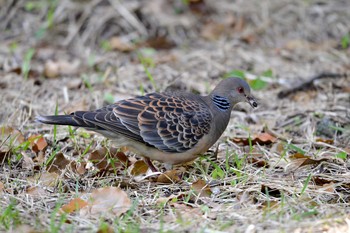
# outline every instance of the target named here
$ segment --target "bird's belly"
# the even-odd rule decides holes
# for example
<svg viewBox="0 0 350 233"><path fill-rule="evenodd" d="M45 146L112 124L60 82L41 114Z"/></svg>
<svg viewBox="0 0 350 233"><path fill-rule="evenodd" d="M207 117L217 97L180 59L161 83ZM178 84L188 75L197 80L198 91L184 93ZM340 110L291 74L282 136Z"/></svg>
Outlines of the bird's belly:
<svg viewBox="0 0 350 233"><path fill-rule="evenodd" d="M142 143L136 142L134 141L122 142L118 140L113 140L120 146L125 146L133 152L140 156L146 157L150 159L174 165L184 163L195 159L201 154L207 151L212 145L211 140L205 137L196 144L193 148L188 150L184 152L173 153L161 151L156 148L147 146Z"/></svg>

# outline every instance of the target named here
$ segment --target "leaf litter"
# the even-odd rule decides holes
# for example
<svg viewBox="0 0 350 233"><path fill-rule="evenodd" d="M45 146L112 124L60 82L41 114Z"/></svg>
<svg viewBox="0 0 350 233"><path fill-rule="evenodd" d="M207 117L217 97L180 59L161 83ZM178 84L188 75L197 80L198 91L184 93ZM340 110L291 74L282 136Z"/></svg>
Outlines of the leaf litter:
<svg viewBox="0 0 350 233"><path fill-rule="evenodd" d="M215 231L268 231L279 229L290 232L303 232L313 230L332 232L344 232L348 230L349 174L349 79L345 74L349 71L348 48L341 38L349 32L347 13L337 14L337 10L347 9L347 3L333 2L322 4L310 2L307 7L301 3L293 3L286 0L263 3L259 1L230 3L226 1L220 4L208 1L173 2L151 1L147 4L135 1L112 6L113 2L101 4L97 1L70 4L60 3L55 7L36 8L39 19L46 19L46 9L54 9L54 27L48 29L49 33L30 35L35 29L21 30L25 26L40 27L38 18L22 2L9 6L19 17L11 18L12 13L5 16L2 37L0 64L3 75L0 85L2 109L0 116L2 130L0 146L1 174L0 178L1 210L10 207L14 198L23 204L17 205L23 221L41 230L49 226L56 204L69 218L61 227L62 232L72 226L79 230L88 228L97 231L104 229L123 230L134 223L142 231L209 229ZM75 110L98 108L105 104L105 93L109 92L112 100L164 89L170 84L177 82L185 85L173 85L181 90L193 90L202 94L207 93L224 74L234 69L247 70L251 73L262 74L267 70L271 71L268 78L257 75L244 75L254 87L254 93L261 100L259 109L251 111L242 104L234 109L229 127L219 141L214 160L201 158L189 164L167 170L162 164L156 163L161 172L151 174L144 162L130 152L119 150L97 135L81 130L71 132L64 127L54 127L34 124L34 116L53 113L57 105L59 113L69 113ZM146 59L157 86L152 85L137 58L140 50L153 53ZM103 228L99 218L104 215L108 227ZM325 72L337 75L319 78ZM118 226L113 222L118 215Z"/></svg>

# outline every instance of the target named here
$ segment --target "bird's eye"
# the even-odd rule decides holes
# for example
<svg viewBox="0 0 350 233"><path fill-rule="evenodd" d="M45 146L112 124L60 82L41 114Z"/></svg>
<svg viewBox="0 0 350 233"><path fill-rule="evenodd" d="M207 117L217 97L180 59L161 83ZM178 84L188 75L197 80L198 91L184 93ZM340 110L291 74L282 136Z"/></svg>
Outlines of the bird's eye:
<svg viewBox="0 0 350 233"><path fill-rule="evenodd" d="M237 91L242 94L243 92L244 94L244 90L243 87L239 87L238 86Z"/></svg>

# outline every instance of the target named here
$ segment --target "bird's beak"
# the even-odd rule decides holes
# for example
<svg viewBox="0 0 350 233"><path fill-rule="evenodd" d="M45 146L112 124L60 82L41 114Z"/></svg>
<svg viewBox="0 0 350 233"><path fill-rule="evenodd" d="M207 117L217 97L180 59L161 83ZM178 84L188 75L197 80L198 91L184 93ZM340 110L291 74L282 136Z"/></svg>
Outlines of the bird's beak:
<svg viewBox="0 0 350 233"><path fill-rule="evenodd" d="M247 100L247 101L252 107L253 108L259 107L258 106L257 102L253 96L246 96Z"/></svg>

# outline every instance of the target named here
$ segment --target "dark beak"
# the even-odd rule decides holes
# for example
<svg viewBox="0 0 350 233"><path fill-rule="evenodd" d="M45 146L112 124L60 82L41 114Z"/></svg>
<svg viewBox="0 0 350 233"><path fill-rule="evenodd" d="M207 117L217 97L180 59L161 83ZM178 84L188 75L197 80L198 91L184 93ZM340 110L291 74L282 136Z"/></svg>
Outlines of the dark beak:
<svg viewBox="0 0 350 233"><path fill-rule="evenodd" d="M259 107L258 106L257 102L254 97L250 96L246 96L247 100L247 101L252 107L253 108Z"/></svg>

